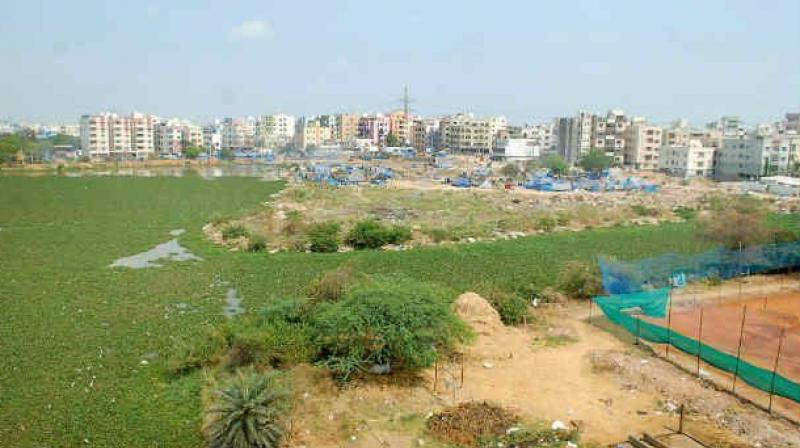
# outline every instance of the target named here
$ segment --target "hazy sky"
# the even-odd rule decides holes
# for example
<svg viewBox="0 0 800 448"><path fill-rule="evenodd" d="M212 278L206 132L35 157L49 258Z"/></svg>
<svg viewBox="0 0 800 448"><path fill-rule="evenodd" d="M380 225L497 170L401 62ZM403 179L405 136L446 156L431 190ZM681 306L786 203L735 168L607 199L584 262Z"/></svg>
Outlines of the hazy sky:
<svg viewBox="0 0 800 448"><path fill-rule="evenodd" d="M616 107L659 123L685 116L699 125L723 114L737 114L750 124L781 117L785 111L800 111L800 1L705 1L701 0L615 1L435 1L175 1L67 1L7 0L0 9L4 18L0 27L0 117L36 120L76 120L83 113L105 110L127 112L134 110L196 119L278 112L301 114L385 110L399 107L403 84L409 85L414 113L439 114L467 110L479 115L504 114L514 123L538 121L584 109L600 112Z"/></svg>

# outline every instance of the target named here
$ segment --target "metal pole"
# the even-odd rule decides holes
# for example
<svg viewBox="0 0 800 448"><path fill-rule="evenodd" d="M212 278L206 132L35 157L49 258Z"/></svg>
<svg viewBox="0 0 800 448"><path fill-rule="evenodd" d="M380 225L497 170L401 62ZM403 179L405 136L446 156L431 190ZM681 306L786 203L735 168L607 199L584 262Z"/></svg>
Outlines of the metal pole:
<svg viewBox="0 0 800 448"><path fill-rule="evenodd" d="M774 365L772 373L770 392L769 401L769 405L768 409L770 414L772 413L772 409L774 392L776 376L783 345L785 333L785 328L786 327L782 328L777 351Z"/></svg>
<svg viewBox="0 0 800 448"><path fill-rule="evenodd" d="M685 405L681 404L679 411L679 419L678 434L683 434L684 422Z"/></svg>
<svg viewBox="0 0 800 448"><path fill-rule="evenodd" d="M743 341L743 332L745 324L747 311L747 307L745 304L743 308L742 318L740 326L739 338L738 343L737 350L736 363L733 380L732 392L735 394L736 389L736 385L740 364L741 352Z"/></svg>
<svg viewBox="0 0 800 448"><path fill-rule="evenodd" d="M668 360L669 355L669 351L671 343L671 326L672 304L672 298L671 287L668 292L668 305L667 328L667 341L665 351L665 356Z"/></svg>
<svg viewBox="0 0 800 448"><path fill-rule="evenodd" d="M700 377L700 362L701 358L702 340L703 317L704 313L704 307L701 307L700 313L699 326L698 344L697 349L697 376Z"/></svg>
<svg viewBox="0 0 800 448"><path fill-rule="evenodd" d="M635 345L639 345L640 343L640 318L638 315L636 318L636 340Z"/></svg>
<svg viewBox="0 0 800 448"><path fill-rule="evenodd" d="M460 358L461 364L461 368L460 383L462 388L463 388L464 382L464 355L465 354L461 353Z"/></svg>

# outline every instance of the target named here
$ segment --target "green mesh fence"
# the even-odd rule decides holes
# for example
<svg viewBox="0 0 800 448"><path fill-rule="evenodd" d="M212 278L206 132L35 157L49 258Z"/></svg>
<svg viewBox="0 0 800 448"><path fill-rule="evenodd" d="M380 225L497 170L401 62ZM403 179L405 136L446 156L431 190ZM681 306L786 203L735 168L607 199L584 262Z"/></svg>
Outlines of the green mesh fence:
<svg viewBox="0 0 800 448"><path fill-rule="evenodd" d="M630 333L650 342L670 345L688 354L697 356L699 350L700 358L707 363L721 370L731 373L737 373L738 377L751 386L800 403L800 385L778 374L773 375L772 371L761 368L716 349L695 339L687 337L675 331L630 315L625 310L633 308L640 308L644 314L656 317L663 317L665 302L660 302L660 290L628 294L620 294L612 296L598 297L593 299L610 321L624 328ZM651 297L658 304L654 306L641 303ZM660 315L650 313L658 313L660 308Z"/></svg>

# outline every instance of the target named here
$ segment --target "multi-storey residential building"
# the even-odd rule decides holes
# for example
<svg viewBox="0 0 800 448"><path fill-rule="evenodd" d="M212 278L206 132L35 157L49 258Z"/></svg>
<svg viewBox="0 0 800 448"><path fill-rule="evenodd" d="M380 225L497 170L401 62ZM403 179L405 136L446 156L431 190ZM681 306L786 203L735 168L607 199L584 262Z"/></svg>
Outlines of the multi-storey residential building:
<svg viewBox="0 0 800 448"><path fill-rule="evenodd" d="M251 117L237 119L231 118L226 118L222 121L221 128L221 147L226 150L240 148L248 148L254 146L255 134L255 119Z"/></svg>
<svg viewBox="0 0 800 448"><path fill-rule="evenodd" d="M800 113L786 113L785 118L782 123L782 127L784 132L793 132L800 135Z"/></svg>
<svg viewBox="0 0 800 448"><path fill-rule="evenodd" d="M525 161L540 157L541 155L541 148L537 140L529 138L508 138L503 143L503 147L497 147L495 155L509 161Z"/></svg>
<svg viewBox="0 0 800 448"><path fill-rule="evenodd" d="M180 156L184 148L184 140L183 123L177 119L171 119L159 122L156 126L155 137L154 139L156 150L160 155Z"/></svg>
<svg viewBox="0 0 800 448"><path fill-rule="evenodd" d="M139 158L146 157L154 152L154 126L157 120L155 117L145 114L139 114L135 113L129 116L124 116L108 113L82 116L80 126L81 147L86 154L91 157Z"/></svg>
<svg viewBox="0 0 800 448"><path fill-rule="evenodd" d="M222 136L219 125L215 123L203 127L203 147L206 152L210 154L218 153L222 148Z"/></svg>
<svg viewBox="0 0 800 448"><path fill-rule="evenodd" d="M614 158L614 164L621 166L624 162L625 138L625 133L628 123L624 112L620 110L611 110L603 117L596 116L593 121L592 136L592 148L601 149L609 156Z"/></svg>
<svg viewBox="0 0 800 448"><path fill-rule="evenodd" d="M800 136L793 134L775 134L767 136L753 133L723 138L721 147L717 154L715 169L715 177L720 180L734 180L758 177L789 172L795 161L800 160Z"/></svg>
<svg viewBox="0 0 800 448"><path fill-rule="evenodd" d="M441 145L445 148L454 151L473 153L487 153L491 152L493 145L493 129L489 120L476 119L472 114L456 114L456 115L443 118L440 121L440 133Z"/></svg>
<svg viewBox="0 0 800 448"><path fill-rule="evenodd" d="M690 139L686 145L677 145L661 146L658 165L659 169L671 175L684 178L697 177L709 177L714 174L716 148L703 145L702 141L695 139Z"/></svg>
<svg viewBox="0 0 800 448"><path fill-rule="evenodd" d="M520 137L534 140L536 145L539 147L542 153L551 153L555 151L556 142L554 141L555 127L554 122L547 122L538 124L521 129L519 133Z"/></svg>
<svg viewBox="0 0 800 448"><path fill-rule="evenodd" d="M92 115L82 115L80 123L80 131L81 147L85 154L91 157L104 157L110 154L111 141L110 136L110 123L112 119L112 115L107 113Z"/></svg>
<svg viewBox="0 0 800 448"><path fill-rule="evenodd" d="M267 148L284 146L293 140L295 133L296 121L294 117L286 114L273 114L258 117L256 124L255 135L255 144L260 147Z"/></svg>
<svg viewBox="0 0 800 448"><path fill-rule="evenodd" d="M428 149L436 149L440 148L440 124L438 119L420 119L422 118L413 120L411 139L411 146L412 146L419 151L424 151Z"/></svg>
<svg viewBox="0 0 800 448"><path fill-rule="evenodd" d="M338 131L337 139L341 143L352 143L359 135L359 116L355 114L340 114L336 116L336 127Z"/></svg>
<svg viewBox="0 0 800 448"><path fill-rule="evenodd" d="M389 114L389 132L396 137L401 144L404 145L410 144L411 138L411 128L412 118L403 111L396 111Z"/></svg>
<svg viewBox="0 0 800 448"><path fill-rule="evenodd" d="M595 116L589 112L579 111L575 117L569 117L559 118L554 129L556 144L556 152L564 158L569 163L573 164L580 160L592 147L592 132Z"/></svg>
<svg viewBox="0 0 800 448"><path fill-rule="evenodd" d="M662 144L662 129L658 127L649 125L643 122L637 122L628 127L625 133L624 159L623 160L624 165L646 170L657 170L659 167L659 151Z"/></svg>
<svg viewBox="0 0 800 448"><path fill-rule="evenodd" d="M708 130L715 131L723 137L731 137L744 136L746 131L740 119L735 116L722 116L719 121L712 122L707 124L706 127Z"/></svg>
<svg viewBox="0 0 800 448"><path fill-rule="evenodd" d="M321 120L321 117L312 117L306 118L304 117L297 120L296 138L298 146L302 148L308 148L317 147L334 142L334 128L322 124L330 124L329 120Z"/></svg>
<svg viewBox="0 0 800 448"><path fill-rule="evenodd" d="M390 130L390 122L389 118L381 114L377 114L373 115L366 115L359 118L358 131L359 138L364 139L375 145L383 146L386 142L386 138Z"/></svg>

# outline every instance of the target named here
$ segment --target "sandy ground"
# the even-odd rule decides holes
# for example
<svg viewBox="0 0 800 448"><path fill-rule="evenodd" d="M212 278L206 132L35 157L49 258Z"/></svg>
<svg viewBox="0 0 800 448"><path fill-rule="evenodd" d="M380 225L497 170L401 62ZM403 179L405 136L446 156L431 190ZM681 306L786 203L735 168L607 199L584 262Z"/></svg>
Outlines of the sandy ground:
<svg viewBox="0 0 800 448"><path fill-rule="evenodd" d="M493 309L477 295L467 293L458 298L456 310L476 331L477 337L473 344L462 348L462 355L412 376L396 375L374 378L339 389L323 371L301 365L291 372L298 406L294 413L291 447L443 447L427 436L424 429L426 417L446 406L470 400L485 400L511 409L529 421L575 423L583 428L583 440L607 444L625 440L628 435L646 433L659 434L677 426L678 405L683 402L688 408L686 428L715 447L800 447L800 429L786 420L770 417L767 413L697 379L692 374L654 356L646 349L633 347L625 336L587 322L588 307L574 305L535 312L546 316L546 325L541 318L523 328L504 327Z"/></svg>

